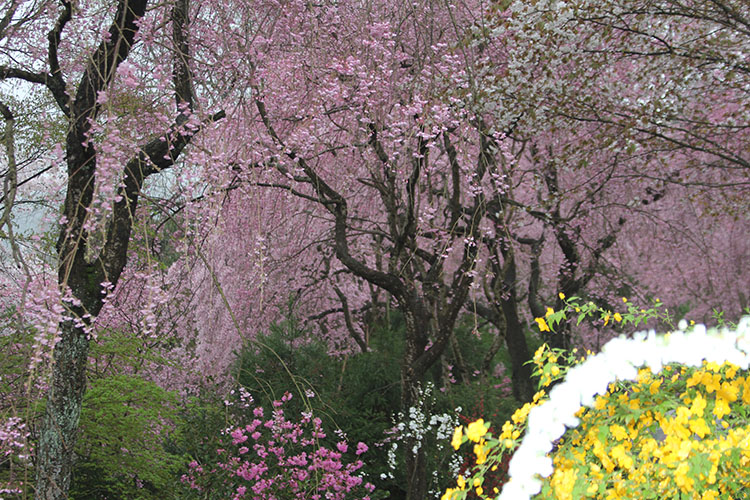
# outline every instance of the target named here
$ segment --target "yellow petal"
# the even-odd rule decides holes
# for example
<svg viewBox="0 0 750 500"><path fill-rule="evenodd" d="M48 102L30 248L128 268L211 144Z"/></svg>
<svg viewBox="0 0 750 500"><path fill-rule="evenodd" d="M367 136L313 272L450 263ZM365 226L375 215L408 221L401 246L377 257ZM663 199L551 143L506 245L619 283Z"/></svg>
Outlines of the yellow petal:
<svg viewBox="0 0 750 500"><path fill-rule="evenodd" d="M477 443L480 439L487 431L487 427L482 419L478 419L477 421L470 423L467 427L467 438L473 442Z"/></svg>
<svg viewBox="0 0 750 500"><path fill-rule="evenodd" d="M545 331L549 332L550 330L544 318L535 318L536 323L537 322L539 329L541 332L545 332Z"/></svg>
<svg viewBox="0 0 750 500"><path fill-rule="evenodd" d="M455 450L458 450L462 442L463 433L462 432L462 428L463 427L459 426L454 430L454 433L452 439L451 444Z"/></svg>

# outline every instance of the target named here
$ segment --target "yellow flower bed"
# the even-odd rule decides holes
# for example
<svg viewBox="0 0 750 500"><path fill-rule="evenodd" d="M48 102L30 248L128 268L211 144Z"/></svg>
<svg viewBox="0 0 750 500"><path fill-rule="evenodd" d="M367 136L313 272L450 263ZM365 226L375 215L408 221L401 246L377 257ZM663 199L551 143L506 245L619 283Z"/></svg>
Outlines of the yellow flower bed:
<svg viewBox="0 0 750 500"><path fill-rule="evenodd" d="M481 499L495 498L502 492L483 490L484 478L496 470L504 455L513 454L509 470L512 488L503 488L501 498L531 498L548 500L617 499L739 500L749 498L750 480L750 318L745 318L735 331L706 329L701 326L660 336L651 333L636 334L634 339L616 338L600 354L577 358L576 350L566 353L543 346L534 354L535 374L547 390L556 380L564 380L548 393L541 389L532 402L518 409L496 436L482 419L456 431L451 442L456 449L469 440L474 443L476 463L468 477L459 477L455 488L449 488L441 500L464 500L470 491ZM700 362L704 356L714 360Z"/></svg>
<svg viewBox="0 0 750 500"><path fill-rule="evenodd" d="M744 498L750 486L750 422L748 412L750 401L750 377L731 364L704 363L700 369L668 364L659 375L653 375L649 369L640 369L636 383L613 383L606 395L598 397L593 408L582 408L577 415L581 422L579 426L567 431L554 453L554 472L543 484L541 493L534 498L568 500L585 498L600 499L735 499Z"/></svg>

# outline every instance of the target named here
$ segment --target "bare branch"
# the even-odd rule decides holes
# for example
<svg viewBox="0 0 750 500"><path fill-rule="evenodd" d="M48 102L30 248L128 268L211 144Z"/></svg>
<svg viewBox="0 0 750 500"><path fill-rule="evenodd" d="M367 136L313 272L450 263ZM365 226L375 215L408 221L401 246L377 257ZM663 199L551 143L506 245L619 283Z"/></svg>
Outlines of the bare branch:
<svg viewBox="0 0 750 500"><path fill-rule="evenodd" d="M11 219L11 211L14 205L18 185L17 180L17 173L15 153L15 145L14 130L15 120L13 114L6 104L0 101L0 111L5 121L5 129L3 141L5 146L8 168L3 184L4 211L0 217L0 236L2 233L3 227L7 225L7 234L13 257L17 264L22 267L28 281L32 278L29 270L19 248L14 235L13 225Z"/></svg>
<svg viewBox="0 0 750 500"><path fill-rule="evenodd" d="M48 53L50 76L47 85L61 110L67 115L69 115L69 99L65 92L66 86L59 63L58 54L58 49L63 29L72 16L72 5L70 1L62 1L64 8L52 30L48 34L48 42L49 40Z"/></svg>
<svg viewBox="0 0 750 500"><path fill-rule="evenodd" d="M340 289L338 286L334 285L333 289L342 304L342 309L345 321L346 327L350 335L358 345L363 353L368 351L367 345L360 334L355 329L352 321L351 314L348 304L348 300L345 294Z"/></svg>
<svg viewBox="0 0 750 500"><path fill-rule="evenodd" d="M48 81L48 76L41 73L36 73L20 69L3 66L0 66L0 80L14 78L24 80L31 83L43 84L46 85Z"/></svg>
<svg viewBox="0 0 750 500"><path fill-rule="evenodd" d="M352 256L349 249L347 230L347 222L348 218L346 201L344 197L328 185L307 162L304 158L300 157L292 150L288 150L270 122L264 102L256 98L256 105L263 123L270 136L281 146L286 150L286 155L291 159L298 162L300 166L309 178L314 189L323 202L324 207L335 217L335 246L337 256L346 267L356 275L387 290L395 296L403 299L405 295L405 287L401 280L395 275L374 269Z"/></svg>

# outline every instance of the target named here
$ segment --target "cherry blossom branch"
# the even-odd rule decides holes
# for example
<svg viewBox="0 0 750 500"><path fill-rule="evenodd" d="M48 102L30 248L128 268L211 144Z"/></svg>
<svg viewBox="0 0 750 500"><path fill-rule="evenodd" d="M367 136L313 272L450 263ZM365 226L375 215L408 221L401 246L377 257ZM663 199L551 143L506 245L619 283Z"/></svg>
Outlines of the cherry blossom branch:
<svg viewBox="0 0 750 500"><path fill-rule="evenodd" d="M5 14L1 20L0 18L0 40L5 38L5 33L7 28L10 24L12 20L16 13L19 4L17 0L13 0L10 5L7 9Z"/></svg>
<svg viewBox="0 0 750 500"><path fill-rule="evenodd" d="M269 135L285 150L288 157L294 161L298 161L300 166L309 178L314 190L318 193L323 205L335 218L335 246L337 255L343 264L356 275L381 287L398 297L402 298L406 295L404 285L400 279L394 275L371 268L351 255L349 248L347 232L347 204L345 198L328 185L307 163L304 158L300 157L293 151L288 149L278 135L270 122L264 102L259 99L255 99L256 105L262 121Z"/></svg>
<svg viewBox="0 0 750 500"><path fill-rule="evenodd" d="M147 0L122 0L118 3L113 22L108 31L108 35L101 43L93 54L78 84L72 111L75 121L74 125L77 137L81 139L85 138L91 126L90 119L95 118L99 112L98 94L106 89L114 78L118 67L127 57L134 43L135 35L138 30L136 21L144 15L146 10Z"/></svg>
<svg viewBox="0 0 750 500"><path fill-rule="evenodd" d="M118 275L127 261L127 244L129 240L139 196L145 180L149 175L171 167L194 136L206 126L224 118L227 114L222 110L207 118L198 126L184 127L191 113L195 99L189 62L190 49L186 33L189 16L189 0L178 0L172 10L173 36L176 52L173 63L173 79L177 112L177 116L169 131L162 136L153 139L143 146L138 154L126 164L124 181L118 192L101 257L107 281L116 282L109 277Z"/></svg>

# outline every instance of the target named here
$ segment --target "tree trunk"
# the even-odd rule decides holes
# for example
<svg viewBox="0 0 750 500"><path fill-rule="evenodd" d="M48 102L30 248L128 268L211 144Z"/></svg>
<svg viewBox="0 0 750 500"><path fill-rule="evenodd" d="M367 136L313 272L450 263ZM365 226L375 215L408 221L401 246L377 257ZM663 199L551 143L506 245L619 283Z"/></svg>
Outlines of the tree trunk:
<svg viewBox="0 0 750 500"><path fill-rule="evenodd" d="M410 409L415 408L420 411L418 407L421 383L424 373L418 373L416 362L420 354L424 352L425 345L421 335L419 335L418 328L426 325L418 325L415 316L411 311L404 310L406 342L401 375L401 409L407 422L410 418ZM413 436L408 431L401 444L404 448L407 493L406 500L425 500L427 492L427 484L426 459L422 444Z"/></svg>
<svg viewBox="0 0 750 500"><path fill-rule="evenodd" d="M42 452L38 453L36 468L36 489L35 498L44 500L65 499L70 486L74 461L74 450L86 381L85 375L89 344L86 333L75 327L70 320L61 325L61 338L54 350L52 376L38 448Z"/></svg>
<svg viewBox="0 0 750 500"><path fill-rule="evenodd" d="M506 331L505 338L511 364L512 374L512 389L514 397L520 402L530 402L535 392L532 376L531 366L527 363L531 358L524 334L524 329L518 317L515 293L511 293L510 298L501 301L502 311L506 319Z"/></svg>
<svg viewBox="0 0 750 500"><path fill-rule="evenodd" d="M511 363L511 375L513 396L520 402L531 402L535 391L531 368L527 363L531 360L524 332L524 327L518 315L518 304L516 291L517 281L517 269L514 250L509 246L500 246L504 263L502 267L497 263L501 262L498 254L496 261L491 261L495 277L491 289L484 291L491 301L493 312L491 320L500 331L504 333L506 345ZM533 269L534 263L532 261L532 271L531 286L536 286ZM497 256L497 247L490 248Z"/></svg>

